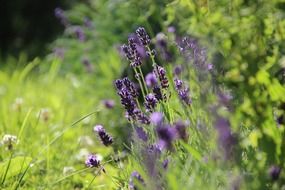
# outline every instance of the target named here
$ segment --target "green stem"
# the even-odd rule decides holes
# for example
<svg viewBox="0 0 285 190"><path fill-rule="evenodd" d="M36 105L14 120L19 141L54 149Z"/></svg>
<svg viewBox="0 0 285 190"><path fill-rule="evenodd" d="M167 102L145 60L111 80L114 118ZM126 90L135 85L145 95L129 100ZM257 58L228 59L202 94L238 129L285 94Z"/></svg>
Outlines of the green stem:
<svg viewBox="0 0 285 190"><path fill-rule="evenodd" d="M149 46L146 46L147 50L149 53L152 63L153 68L155 73L155 75L159 84L160 89L162 89L161 85L161 81L159 77L159 74L157 70L157 63L155 62L155 58L154 57L151 53L151 50Z"/></svg>
<svg viewBox="0 0 285 190"><path fill-rule="evenodd" d="M144 98L145 98L145 94L144 89L142 83L140 79L140 77L136 77L137 81L138 80L142 93ZM140 75L137 71L135 67L134 68L135 73L137 76Z"/></svg>
<svg viewBox="0 0 285 190"><path fill-rule="evenodd" d="M139 102L137 98L136 97L136 102L140 110L142 110Z"/></svg>
<svg viewBox="0 0 285 190"><path fill-rule="evenodd" d="M139 72L144 86L146 93L147 94L148 94L148 90L146 84L143 73L141 69L141 67L137 67L139 68Z"/></svg>
<svg viewBox="0 0 285 190"><path fill-rule="evenodd" d="M2 181L1 185L3 185L6 179L7 174L10 167L11 162L13 154L13 152L11 152L8 164L5 171Z"/></svg>

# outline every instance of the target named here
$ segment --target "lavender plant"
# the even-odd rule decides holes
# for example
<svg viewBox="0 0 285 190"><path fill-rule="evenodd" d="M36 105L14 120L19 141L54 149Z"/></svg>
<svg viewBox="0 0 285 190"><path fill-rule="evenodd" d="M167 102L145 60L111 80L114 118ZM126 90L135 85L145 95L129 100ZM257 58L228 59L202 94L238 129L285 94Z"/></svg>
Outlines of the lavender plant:
<svg viewBox="0 0 285 190"><path fill-rule="evenodd" d="M202 110L207 107L214 106L214 102L206 101L203 106L199 108L200 102L206 93L211 93L213 97L217 97L209 86L202 86L196 96L201 95L193 100L190 94L190 89L181 78L183 78L183 74L182 65L175 66L174 75L167 71L163 65L159 65L156 61L155 49L151 49L151 39L144 28L140 27L136 30L136 34L144 48L152 63L152 71L144 77L141 67L144 64L138 53L137 47L132 37L128 41L128 45L123 45L122 49L126 57L134 71L140 87L140 90L135 89L133 83L127 78L116 80L115 84L122 103L125 109L130 123L133 126L135 134L132 143L132 152L133 156L138 158L139 165L143 166L142 170L148 175L154 177L145 179L145 184L147 188L163 188L167 187L167 181L162 172L172 164L166 155L170 155L175 158L175 152L181 153L183 162L187 162L190 159L187 150L191 149L190 153L194 155L194 146L204 147L199 153L195 149L195 156L200 160L200 155L204 154L210 156L212 151L220 151L217 149L209 149L209 144L206 139L213 139L207 135L215 130L210 123L215 121L210 119L210 113L203 115L196 115L198 110ZM199 72L206 73L208 80L211 74L209 67L204 49L200 48L197 41L192 41L185 38L181 43L177 42L177 47L180 51L185 63L183 67L190 68L195 68L192 74L200 80L206 80L199 78ZM231 154L232 148L236 143L230 129L229 124L225 125L217 120L216 127L218 135L217 140L223 148L225 155ZM184 121L182 121L181 115L175 114L174 109L180 101L180 109L184 111L183 116ZM208 126L203 129L198 127L202 121ZM138 98L141 90L144 102L142 104ZM144 116L148 122L141 122L140 115ZM171 96L173 90L176 91L177 96ZM171 71L172 65L166 67ZM189 137L192 143L188 144ZM173 78L173 83L168 80ZM152 93L147 92L152 91Z"/></svg>

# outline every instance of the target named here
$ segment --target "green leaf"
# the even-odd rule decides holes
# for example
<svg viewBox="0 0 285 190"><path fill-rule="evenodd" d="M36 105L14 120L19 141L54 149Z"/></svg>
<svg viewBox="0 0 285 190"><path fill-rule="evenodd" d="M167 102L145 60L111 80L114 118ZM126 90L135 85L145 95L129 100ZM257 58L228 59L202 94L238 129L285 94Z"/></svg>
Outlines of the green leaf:
<svg viewBox="0 0 285 190"><path fill-rule="evenodd" d="M190 145L183 142L181 142L181 143L186 150L193 156L196 160L201 161L202 157L200 153Z"/></svg>
<svg viewBox="0 0 285 190"><path fill-rule="evenodd" d="M19 156L12 158L11 161L8 171L6 175L6 179L10 178L11 177L15 176L23 172L28 166L32 160L32 158L30 157ZM7 168L9 164L9 160L7 160L5 161L0 163L0 168L1 174L3 177L3 173L2 172L6 171L6 167Z"/></svg>

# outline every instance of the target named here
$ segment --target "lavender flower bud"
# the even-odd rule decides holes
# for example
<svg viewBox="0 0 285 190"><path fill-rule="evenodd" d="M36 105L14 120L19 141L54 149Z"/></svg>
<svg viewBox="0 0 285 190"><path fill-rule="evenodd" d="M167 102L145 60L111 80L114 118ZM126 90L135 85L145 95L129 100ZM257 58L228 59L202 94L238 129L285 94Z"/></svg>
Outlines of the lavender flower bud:
<svg viewBox="0 0 285 190"><path fill-rule="evenodd" d="M133 98L125 88L123 88L118 94L120 95L121 99L121 103L125 108L129 116L133 117L134 115L134 111L136 107L136 104Z"/></svg>
<svg viewBox="0 0 285 190"><path fill-rule="evenodd" d="M146 46L150 45L150 38L147 33L145 29L143 27L139 27L136 31L136 33L139 38L139 39L144 46Z"/></svg>
<svg viewBox="0 0 285 190"><path fill-rule="evenodd" d="M174 123L174 126L176 130L179 137L180 138L185 141L187 141L188 137L188 135L186 129L186 124L183 122L181 121L177 121L179 122Z"/></svg>
<svg viewBox="0 0 285 190"><path fill-rule="evenodd" d="M148 137L146 133L142 127L136 127L135 130L138 137L140 139L146 142L148 139Z"/></svg>
<svg viewBox="0 0 285 190"><path fill-rule="evenodd" d="M183 81L178 79L174 79L175 87L178 94L181 100L187 105L191 105L192 101L189 94L189 88L187 88L183 85Z"/></svg>
<svg viewBox="0 0 285 190"><path fill-rule="evenodd" d="M130 52L129 46L128 46L124 44L121 48L122 51L125 55L128 60L131 61L133 60L133 56L131 50Z"/></svg>
<svg viewBox="0 0 285 190"><path fill-rule="evenodd" d="M218 134L218 138L220 147L222 147L224 151L226 160L227 159L229 159L233 156L234 146L237 142L237 140L233 135L230 128L230 124L229 121L224 118L220 117L216 120L215 124Z"/></svg>
<svg viewBox="0 0 285 190"><path fill-rule="evenodd" d="M144 104L147 110L147 111L152 112L156 106L157 102L157 100L154 95L150 93L151 94L146 95L145 99L145 103Z"/></svg>
<svg viewBox="0 0 285 190"><path fill-rule="evenodd" d="M115 101L110 99L106 99L108 100L103 100L103 102L104 106L108 109L112 109L115 105Z"/></svg>
<svg viewBox="0 0 285 190"><path fill-rule="evenodd" d="M170 150L172 149L172 141L175 139L176 135L176 130L173 128L167 125L165 126L158 126L156 130L158 136L160 141L159 144L164 148L166 148Z"/></svg>
<svg viewBox="0 0 285 190"><path fill-rule="evenodd" d="M85 58L82 60L82 64L84 65L87 72L91 73L93 70L92 64L91 64L89 59Z"/></svg>
<svg viewBox="0 0 285 190"><path fill-rule="evenodd" d="M121 79L117 79L115 82L115 87L116 85L117 90L120 90L118 91L122 90L123 86L123 81Z"/></svg>
<svg viewBox="0 0 285 190"><path fill-rule="evenodd" d="M75 34L79 41L84 42L85 40L85 36L84 32L81 27L76 27L74 33L75 31Z"/></svg>
<svg viewBox="0 0 285 190"><path fill-rule="evenodd" d="M272 180L274 181L278 180L281 172L281 168L278 166L275 165L271 166L269 170L269 174Z"/></svg>
<svg viewBox="0 0 285 190"><path fill-rule="evenodd" d="M62 9L58 7L59 8L56 8L54 12L56 17L60 20L61 24L65 26L66 28L69 24L68 19L66 17L63 10Z"/></svg>
<svg viewBox="0 0 285 190"><path fill-rule="evenodd" d="M175 33L176 30L174 26L169 26L167 30L169 33Z"/></svg>
<svg viewBox="0 0 285 190"><path fill-rule="evenodd" d="M90 28L92 28L92 20L91 22L90 18L86 17L84 19L84 23L85 27Z"/></svg>
<svg viewBox="0 0 285 190"><path fill-rule="evenodd" d="M175 87L176 89L181 90L183 87L183 81L178 79L174 79Z"/></svg>
<svg viewBox="0 0 285 190"><path fill-rule="evenodd" d="M53 50L53 54L58 58L63 59L64 58L65 50L64 48L54 48Z"/></svg>
<svg viewBox="0 0 285 190"><path fill-rule="evenodd" d="M86 166L91 168L94 167L99 167L100 165L100 160L97 155L91 154L90 154L86 160L85 162Z"/></svg>
<svg viewBox="0 0 285 190"><path fill-rule="evenodd" d="M148 87L153 87L157 84L157 80L154 73L152 72L151 72L147 74L145 78L146 84Z"/></svg>
<svg viewBox="0 0 285 190"><path fill-rule="evenodd" d="M133 67L137 67L141 65L142 65L141 57L140 56L137 50L136 43L135 44L135 39L133 38L129 38L128 41L128 48L124 47L123 51L125 52L126 57L130 60L132 68Z"/></svg>
<svg viewBox="0 0 285 190"><path fill-rule="evenodd" d="M150 119L151 123L157 126L161 125L163 121L163 114L159 112L155 112L150 115Z"/></svg>
<svg viewBox="0 0 285 190"><path fill-rule="evenodd" d="M213 68L213 64L207 64L207 68L208 70L212 70Z"/></svg>
<svg viewBox="0 0 285 190"><path fill-rule="evenodd" d="M133 98L137 98L138 97L138 93L134 84L127 78L127 77L123 79L123 82L126 88L132 96Z"/></svg>
<svg viewBox="0 0 285 190"><path fill-rule="evenodd" d="M182 66L181 65L177 65L174 69L173 73L175 73L173 74L177 76L180 75L182 72Z"/></svg>
<svg viewBox="0 0 285 190"><path fill-rule="evenodd" d="M167 169L168 168L169 160L170 159L166 159L162 162L164 163L162 164L164 169Z"/></svg>
<svg viewBox="0 0 285 190"><path fill-rule="evenodd" d="M97 132L99 137L100 137L101 140L104 145L107 146L111 145L113 142L113 138L107 133L106 132L102 125L96 125L94 128L94 132Z"/></svg>
<svg viewBox="0 0 285 190"><path fill-rule="evenodd" d="M146 124L146 125L150 124L150 121L148 116L144 114L141 110L137 109L136 109L132 112L134 112L134 115L137 120L142 124Z"/></svg>
<svg viewBox="0 0 285 190"><path fill-rule="evenodd" d="M165 97L167 96L163 96L160 87L159 89L159 85L158 87L157 85L153 87L153 93L155 97L158 101L160 101L167 98Z"/></svg>
<svg viewBox="0 0 285 190"><path fill-rule="evenodd" d="M136 180L142 184L143 185L145 185L145 183L141 175L136 171L135 171L131 173L131 175L129 183L129 188L132 190L137 190L137 188L134 183L134 180Z"/></svg>
<svg viewBox="0 0 285 190"><path fill-rule="evenodd" d="M157 66L158 75L158 79L159 78L161 83L161 87L165 89L169 87L169 83L167 78L166 76L166 72L164 68L160 66Z"/></svg>

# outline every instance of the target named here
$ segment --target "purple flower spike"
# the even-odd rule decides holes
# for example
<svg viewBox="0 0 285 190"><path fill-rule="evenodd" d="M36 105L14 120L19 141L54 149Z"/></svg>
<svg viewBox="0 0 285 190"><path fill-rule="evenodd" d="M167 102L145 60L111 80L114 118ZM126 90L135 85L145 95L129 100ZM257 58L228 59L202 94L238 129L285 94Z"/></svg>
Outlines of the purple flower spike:
<svg viewBox="0 0 285 190"><path fill-rule="evenodd" d="M126 88L132 96L134 98L138 97L138 93L136 88L133 82L131 82L127 77L123 79L123 82Z"/></svg>
<svg viewBox="0 0 285 190"><path fill-rule="evenodd" d="M148 94L148 96L147 94L145 98L145 102L144 104L147 110L147 111L152 112L156 106L157 104L157 100L153 94Z"/></svg>
<svg viewBox="0 0 285 190"><path fill-rule="evenodd" d="M134 183L134 179L141 183L143 185L145 185L145 183L141 175L136 171L132 172L131 175L129 184L129 188L133 190L137 190L137 188Z"/></svg>
<svg viewBox="0 0 285 190"><path fill-rule="evenodd" d="M213 68L213 64L208 64L207 67L208 70L212 70Z"/></svg>
<svg viewBox="0 0 285 190"><path fill-rule="evenodd" d="M156 126L158 126L162 124L163 120L163 114L159 112L155 112L150 115L150 119L151 123L155 125Z"/></svg>
<svg viewBox="0 0 285 190"><path fill-rule="evenodd" d="M148 87L153 87L157 84L157 80L154 73L152 72L150 73L148 73L145 78L146 84Z"/></svg>
<svg viewBox="0 0 285 190"><path fill-rule="evenodd" d="M86 166L91 168L94 167L99 167L100 165L100 160L97 155L91 154L90 154L86 160L85 162Z"/></svg>
<svg viewBox="0 0 285 190"><path fill-rule="evenodd" d="M146 124L146 125L150 124L150 122L149 117L140 110L139 109L135 109L134 112L134 117L142 124Z"/></svg>
<svg viewBox="0 0 285 190"><path fill-rule="evenodd" d="M166 76L166 72L164 68L160 66L157 66L158 75L158 79L159 78L161 83L161 87L165 89L168 88L169 84L168 80Z"/></svg>
<svg viewBox="0 0 285 190"><path fill-rule="evenodd" d="M54 12L56 17L60 20L61 24L65 26L66 28L69 24L68 19L66 17L64 12L61 8L57 7L59 8L56 8Z"/></svg>
<svg viewBox="0 0 285 190"><path fill-rule="evenodd" d="M182 66L180 65L178 65L174 68L173 73L178 76L179 75L182 73Z"/></svg>
<svg viewBox="0 0 285 190"><path fill-rule="evenodd" d="M166 96L163 96L160 87L159 89L159 85L158 87L157 85L153 87L153 93L155 97L158 101L165 100L166 98Z"/></svg>
<svg viewBox="0 0 285 190"><path fill-rule="evenodd" d="M271 166L269 170L269 174L272 180L274 181L278 180L281 172L281 168L278 166L275 165Z"/></svg>
<svg viewBox="0 0 285 190"><path fill-rule="evenodd" d="M179 137L180 138L185 141L187 141L188 137L188 135L186 129L186 124L184 122L180 121L179 121L175 123L174 126L176 130Z"/></svg>
<svg viewBox="0 0 285 190"><path fill-rule="evenodd" d="M110 99L105 99L107 100L103 100L103 102L104 106L108 109L112 109L115 105L115 101Z"/></svg>
<svg viewBox="0 0 285 190"><path fill-rule="evenodd" d="M174 26L169 26L167 30L169 33L175 33L176 30Z"/></svg>
<svg viewBox="0 0 285 190"><path fill-rule="evenodd" d="M234 146L237 142L237 140L232 133L231 130L229 121L224 118L220 117L216 120L215 125L218 133L218 137L220 148L221 146L224 151L226 160L232 158L234 151Z"/></svg>
<svg viewBox="0 0 285 190"><path fill-rule="evenodd" d="M113 138L107 133L106 132L102 125L96 125L94 128L94 132L97 132L102 142L105 146L108 146L112 144L113 142Z"/></svg>
<svg viewBox="0 0 285 190"><path fill-rule="evenodd" d="M82 60L82 63L84 66L87 72L91 73L93 70L92 64L91 63L89 59L85 58Z"/></svg>
<svg viewBox="0 0 285 190"><path fill-rule="evenodd" d="M85 17L84 19L84 23L85 27L90 28L92 28L92 20L89 19L91 18Z"/></svg>
<svg viewBox="0 0 285 190"><path fill-rule="evenodd" d="M178 94L181 100L187 105L191 105L192 101L189 94L189 88L185 87L182 80L180 80L176 78L175 80L174 78L175 87Z"/></svg>
<svg viewBox="0 0 285 190"><path fill-rule="evenodd" d="M136 31L136 33L139 38L139 39L144 46L146 46L150 45L150 38L146 31L143 27L139 27Z"/></svg>
<svg viewBox="0 0 285 190"><path fill-rule="evenodd" d="M162 164L164 169L167 169L168 168L169 160L170 159L166 159L162 162L164 163Z"/></svg>
<svg viewBox="0 0 285 190"><path fill-rule="evenodd" d="M121 79L117 79L115 82L115 85L118 91L122 90L123 86L123 81Z"/></svg>
<svg viewBox="0 0 285 190"><path fill-rule="evenodd" d="M157 130L157 134L159 138L159 144L164 148L171 150L172 148L172 142L176 137L176 130L173 128L167 125L163 126L161 126L157 127L156 132Z"/></svg>
<svg viewBox="0 0 285 190"><path fill-rule="evenodd" d="M183 81L178 79L174 79L175 87L177 90L181 90L183 87Z"/></svg>
<svg viewBox="0 0 285 190"><path fill-rule="evenodd" d="M135 128L136 132L136 133L138 137L138 138L146 142L148 139L148 137L146 133L142 127L137 127Z"/></svg>
<svg viewBox="0 0 285 190"><path fill-rule="evenodd" d="M84 32L81 27L76 27L74 31L76 36L77 37L79 41L84 42L85 40L85 36Z"/></svg>
<svg viewBox="0 0 285 190"><path fill-rule="evenodd" d="M134 38L129 38L128 41L128 45L125 45L125 43L122 47L122 50L127 58L130 62L130 65L133 67L137 67L141 65L142 64L141 57L137 49L137 46Z"/></svg>
<svg viewBox="0 0 285 190"><path fill-rule="evenodd" d="M61 59L63 59L64 58L65 50L64 48L54 48L53 50L53 54L57 57Z"/></svg>

